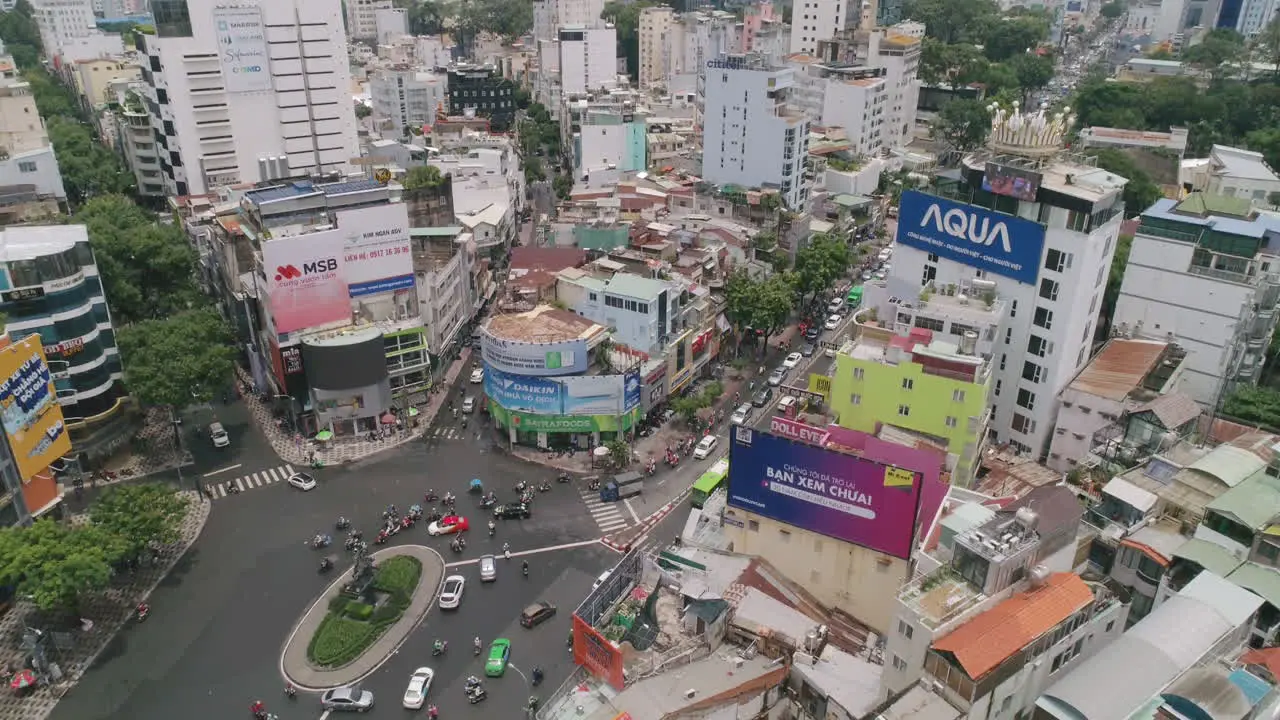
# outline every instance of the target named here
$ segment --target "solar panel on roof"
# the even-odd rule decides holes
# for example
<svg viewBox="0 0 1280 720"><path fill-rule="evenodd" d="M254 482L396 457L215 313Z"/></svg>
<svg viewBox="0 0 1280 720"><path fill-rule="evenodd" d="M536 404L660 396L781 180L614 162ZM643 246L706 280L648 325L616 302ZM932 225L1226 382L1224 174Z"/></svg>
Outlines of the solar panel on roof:
<svg viewBox="0 0 1280 720"><path fill-rule="evenodd" d="M1158 458L1154 458L1148 462L1144 471L1144 475L1163 485L1169 484L1180 469L1176 466Z"/></svg>

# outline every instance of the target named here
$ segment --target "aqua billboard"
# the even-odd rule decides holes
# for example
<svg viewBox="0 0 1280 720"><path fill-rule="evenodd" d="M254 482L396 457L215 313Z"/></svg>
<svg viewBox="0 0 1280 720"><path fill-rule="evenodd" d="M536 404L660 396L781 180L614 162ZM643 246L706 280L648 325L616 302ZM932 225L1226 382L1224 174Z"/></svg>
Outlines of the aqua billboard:
<svg viewBox="0 0 1280 720"><path fill-rule="evenodd" d="M1043 225L1029 220L950 200L909 189L901 195L896 242L1031 286L1036 283L1044 247L1046 231Z"/></svg>

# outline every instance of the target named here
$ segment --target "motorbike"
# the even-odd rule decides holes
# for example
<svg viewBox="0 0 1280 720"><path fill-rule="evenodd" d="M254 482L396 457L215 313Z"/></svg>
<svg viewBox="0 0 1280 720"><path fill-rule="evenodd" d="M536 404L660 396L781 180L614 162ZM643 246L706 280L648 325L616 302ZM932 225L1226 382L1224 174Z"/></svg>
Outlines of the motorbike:
<svg viewBox="0 0 1280 720"><path fill-rule="evenodd" d="M416 518L411 515L401 518L400 524L401 528L407 529L413 526L416 522Z"/></svg>
<svg viewBox="0 0 1280 720"><path fill-rule="evenodd" d="M488 509L496 506L497 502L497 498L486 497L480 501L480 509Z"/></svg>
<svg viewBox="0 0 1280 720"><path fill-rule="evenodd" d="M443 515L438 509L434 508L426 516L427 522L435 522L442 519Z"/></svg>
<svg viewBox="0 0 1280 720"><path fill-rule="evenodd" d="M534 498L532 491L526 491L520 498L520 502L524 504L531 504Z"/></svg>
<svg viewBox="0 0 1280 720"><path fill-rule="evenodd" d="M547 492L552 489L552 485L548 482L545 481L538 486L538 492Z"/></svg>
<svg viewBox="0 0 1280 720"><path fill-rule="evenodd" d="M324 467L324 463L317 459L310 461L310 467L313 469L320 469Z"/></svg>
<svg viewBox="0 0 1280 720"><path fill-rule="evenodd" d="M319 573L326 573L334 567L335 563L334 559L330 557L325 557L320 561L319 568Z"/></svg>
<svg viewBox="0 0 1280 720"><path fill-rule="evenodd" d="M350 526L350 521L344 517L340 517L335 524L336 529L340 531L348 529Z"/></svg>
<svg viewBox="0 0 1280 720"><path fill-rule="evenodd" d="M645 469L646 475L653 476L656 472L656 463L652 458L647 463Z"/></svg>
<svg viewBox="0 0 1280 720"><path fill-rule="evenodd" d="M144 603L139 605L138 605L135 611L136 618L138 622L142 622L146 620L149 615L149 606Z"/></svg>
<svg viewBox="0 0 1280 720"><path fill-rule="evenodd" d="M456 553L461 553L465 548L465 541L460 538L455 538L451 544L451 549Z"/></svg>
<svg viewBox="0 0 1280 720"><path fill-rule="evenodd" d="M496 523L491 519L488 524L488 532L490 537L494 536L496 532Z"/></svg>
<svg viewBox="0 0 1280 720"><path fill-rule="evenodd" d="M588 482L588 487L589 491L595 492L600 490L601 486L601 481L598 479L593 479Z"/></svg>
<svg viewBox="0 0 1280 720"><path fill-rule="evenodd" d="M318 549L328 547L332 541L332 537L327 534L318 534L311 540L311 545L313 549Z"/></svg>
<svg viewBox="0 0 1280 720"><path fill-rule="evenodd" d="M424 503L433 503L439 501L440 497L433 489L428 490L424 496Z"/></svg>
<svg viewBox="0 0 1280 720"><path fill-rule="evenodd" d="M528 482L522 481L515 485L514 489L517 494L523 494L527 491L528 487Z"/></svg>
<svg viewBox="0 0 1280 720"><path fill-rule="evenodd" d="M556 479L558 483L570 483L572 478L566 473L563 472L558 475Z"/></svg>
<svg viewBox="0 0 1280 720"><path fill-rule="evenodd" d="M487 697L487 691L481 686L476 686L471 689L466 691L468 702L471 704L476 704L486 699Z"/></svg>
<svg viewBox="0 0 1280 720"><path fill-rule="evenodd" d="M385 529L379 532L374 541L376 545L382 545L386 543L390 536Z"/></svg>
<svg viewBox="0 0 1280 720"><path fill-rule="evenodd" d="M544 677L543 671L539 668L534 668L532 672L532 685L536 687L536 686L540 685Z"/></svg>
<svg viewBox="0 0 1280 720"><path fill-rule="evenodd" d="M447 493L442 499L442 504L451 508L455 505L456 501L456 497L451 493Z"/></svg>
<svg viewBox="0 0 1280 720"><path fill-rule="evenodd" d="M432 656L438 656L446 652L448 644L447 641L436 640L432 649Z"/></svg>

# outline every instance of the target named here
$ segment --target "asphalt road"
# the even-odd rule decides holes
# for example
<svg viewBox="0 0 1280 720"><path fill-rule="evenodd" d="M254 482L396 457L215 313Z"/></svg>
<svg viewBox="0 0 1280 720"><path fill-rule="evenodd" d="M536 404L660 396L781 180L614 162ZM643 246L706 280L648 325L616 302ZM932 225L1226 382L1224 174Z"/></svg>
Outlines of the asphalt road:
<svg viewBox="0 0 1280 720"><path fill-rule="evenodd" d="M339 514L371 534L389 503L404 508L421 500L427 486L459 495L459 509L476 525L464 554L451 553L447 538L429 538L422 524L392 540L434 546L451 562L470 561L509 542L513 553L593 541L601 534L576 491L561 484L536 498L532 519L500 522L497 537L489 539L475 499L465 491L470 480L478 476L504 500L513 499L516 481L553 474L497 452L479 433L469 432L456 438L417 442L366 461L316 471L319 488L304 494L278 481L217 500L203 536L151 598L152 614L145 624L127 627L54 712L54 720L147 719L217 720L245 716L253 699L261 699L284 720L320 717L316 697L286 701L278 665L280 653L293 625L331 578L317 574L320 554L305 545L316 532L330 531ZM379 707L368 718L403 713L399 701L411 670L430 661L430 639L439 634L450 641L450 653L438 666L439 708L448 717L465 712L513 717L529 694L517 671L491 683L491 698L476 708L467 707L459 684L474 668L470 639L478 635L487 642L501 632L514 640L513 664L527 675L536 656L547 674L545 693L559 685L570 668L564 640L572 610L589 589L592 580L618 557L599 544L532 554L529 580L503 566L493 586L470 583L463 607L446 620L435 609L397 655L364 684L377 695ZM194 445L198 466L186 478L240 465L210 477L217 480L281 465L238 406L215 408L234 440L225 451L205 452ZM562 608L556 619L532 631L519 630L515 624L521 609L537 599L548 599ZM467 565L459 573L475 580L475 567Z"/></svg>

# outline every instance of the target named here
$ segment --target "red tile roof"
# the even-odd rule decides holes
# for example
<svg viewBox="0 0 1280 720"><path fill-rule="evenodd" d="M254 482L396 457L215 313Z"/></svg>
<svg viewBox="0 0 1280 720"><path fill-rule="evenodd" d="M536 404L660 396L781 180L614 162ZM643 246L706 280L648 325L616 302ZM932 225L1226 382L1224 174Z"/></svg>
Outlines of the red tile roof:
<svg viewBox="0 0 1280 720"><path fill-rule="evenodd" d="M1015 595L969 621L933 644L933 650L951 652L971 679L980 679L1007 659L1093 601L1092 589L1078 576L1072 573L1058 573L1051 576L1044 585Z"/></svg>

